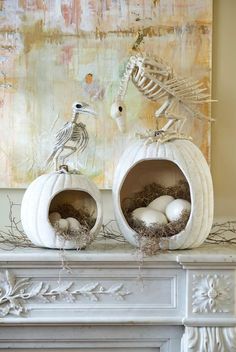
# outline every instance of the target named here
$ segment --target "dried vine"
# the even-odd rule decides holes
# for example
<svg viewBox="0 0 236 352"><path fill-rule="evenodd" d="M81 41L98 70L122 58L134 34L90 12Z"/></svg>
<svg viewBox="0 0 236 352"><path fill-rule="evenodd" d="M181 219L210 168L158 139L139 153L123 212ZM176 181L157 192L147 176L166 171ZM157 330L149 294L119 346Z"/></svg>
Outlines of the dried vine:
<svg viewBox="0 0 236 352"><path fill-rule="evenodd" d="M5 226L5 229L0 229L0 248L6 250L12 250L17 247L24 247L29 248L27 247L37 248L28 238L24 232L21 225L21 221L15 217L15 208L21 205L13 202L8 196L9 206L9 225ZM100 232L96 239L98 241L102 240L107 239L113 240L120 243L127 243L123 236L119 232L116 228L115 223L116 225L116 220L112 220L103 225Z"/></svg>
<svg viewBox="0 0 236 352"><path fill-rule="evenodd" d="M13 202L8 196L9 206L9 225L5 226L5 230L0 229L0 248L6 250L12 250L17 247L36 247L27 237L22 228L20 220L17 219L15 215L15 208L21 205ZM214 223L212 227L211 231L205 243L220 244L227 244L236 245L236 220L219 223ZM118 231L115 219L110 221L103 225L99 234L96 239L96 241L111 240L118 243L127 243L122 234Z"/></svg>
<svg viewBox="0 0 236 352"><path fill-rule="evenodd" d="M127 243L127 242L122 234L118 231L117 226L117 224L115 220L111 220L105 224L103 224L99 234L98 235L96 239L98 241L104 240L105 239L112 240L116 242L123 243Z"/></svg>
<svg viewBox="0 0 236 352"><path fill-rule="evenodd" d="M236 244L236 220L231 220L233 221L228 221L221 223L214 223L212 227L211 231L206 241L206 243L222 244Z"/></svg>
<svg viewBox="0 0 236 352"><path fill-rule="evenodd" d="M18 218L17 220L15 215L14 214L15 210L14 212L15 207L19 207L21 205L20 204L12 202L8 195L9 207L9 225L5 226L5 230L1 229L0 232L0 247L5 250L11 250L17 247L36 247L32 243L28 238L24 232L21 225L21 222Z"/></svg>

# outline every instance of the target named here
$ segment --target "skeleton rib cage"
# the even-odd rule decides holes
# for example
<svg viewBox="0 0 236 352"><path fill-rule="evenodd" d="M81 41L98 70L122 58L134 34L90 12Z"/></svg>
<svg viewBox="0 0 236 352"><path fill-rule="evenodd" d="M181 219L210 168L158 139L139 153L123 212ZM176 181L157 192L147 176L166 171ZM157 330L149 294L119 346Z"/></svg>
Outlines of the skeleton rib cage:
<svg viewBox="0 0 236 352"><path fill-rule="evenodd" d="M56 162L56 170L57 168L57 160L62 152L65 148L69 148L69 153L68 153L62 157L63 163L64 165L64 160L70 155L76 151L79 152L83 152L87 146L89 138L88 133L84 124L80 123L71 122L67 122L56 134L56 138L52 154L50 156L47 161L49 165L54 158ZM71 143L70 145L67 143Z"/></svg>
<svg viewBox="0 0 236 352"><path fill-rule="evenodd" d="M55 141L53 150L51 154L47 160L46 165L50 165L54 159L55 165L55 169L58 170L58 164L59 158L62 162L63 166L66 158L67 158L75 152L80 153L84 151L88 144L89 138L88 131L87 133L86 125L81 122L77 122L79 117L80 113L86 113L92 115L97 114L85 103L81 103L75 102L72 107L72 120L65 123L63 127L58 130L55 137Z"/></svg>
<svg viewBox="0 0 236 352"><path fill-rule="evenodd" d="M86 147L88 143L88 133L86 129L84 124L80 123L67 122L57 133L56 136L56 142L54 147L56 150L62 146L69 141L77 142L76 143L79 150L79 151L83 151Z"/></svg>
<svg viewBox="0 0 236 352"><path fill-rule="evenodd" d="M212 101L209 94L205 93L208 88L203 87L203 83L189 78L185 78L175 75L174 70L162 60L156 57L145 56L138 54L135 56L131 56L128 62L123 76L121 80L117 99L123 101L128 87L129 80L131 79L136 88L148 99L152 101L158 101L163 98L167 99L156 112L154 116L158 117L164 116L174 121L168 124L168 128L175 122L179 120L185 121L186 117L177 115L172 111L175 105L179 104L184 107L190 117L196 117L200 119L205 119L210 120L207 116L197 109L195 104L207 103Z"/></svg>

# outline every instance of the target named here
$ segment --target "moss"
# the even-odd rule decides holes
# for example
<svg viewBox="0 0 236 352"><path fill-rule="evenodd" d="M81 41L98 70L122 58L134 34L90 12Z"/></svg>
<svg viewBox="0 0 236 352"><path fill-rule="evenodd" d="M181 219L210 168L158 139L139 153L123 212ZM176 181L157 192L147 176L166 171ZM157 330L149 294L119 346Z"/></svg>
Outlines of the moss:
<svg viewBox="0 0 236 352"><path fill-rule="evenodd" d="M146 207L152 201L158 197L164 195L169 195L174 197L175 199L180 198L190 201L190 193L188 183L184 181L180 181L177 185L170 187L165 187L159 184L153 183L146 186L139 192L134 193L131 197L124 199L122 203L122 207L124 215L128 224L137 234L141 251L148 255L152 255L156 253L160 250L160 242L163 238L167 238L175 235L182 231L185 228L189 218L190 213L186 211L182 213L180 218L176 221L169 222L166 224L155 224L147 227L145 223L132 217L132 211L140 207Z"/></svg>
<svg viewBox="0 0 236 352"><path fill-rule="evenodd" d="M79 249L84 248L90 243L94 240L94 236L91 233L91 229L94 227L96 220L92 214L86 209L76 209L70 204L65 203L59 206L54 210L60 214L63 219L70 217L74 218L79 221L80 225L81 225L79 231L73 231L71 230L63 231L56 226L55 227L57 236L61 237L63 241L75 241L75 246Z"/></svg>

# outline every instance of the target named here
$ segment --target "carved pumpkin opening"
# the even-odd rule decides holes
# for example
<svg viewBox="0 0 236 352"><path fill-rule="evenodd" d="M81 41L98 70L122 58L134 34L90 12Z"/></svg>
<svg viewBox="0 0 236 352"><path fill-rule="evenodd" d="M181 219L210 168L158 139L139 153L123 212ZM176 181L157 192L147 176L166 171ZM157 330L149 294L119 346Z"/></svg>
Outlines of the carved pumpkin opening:
<svg viewBox="0 0 236 352"><path fill-rule="evenodd" d="M51 224L56 230L66 234L67 236L77 233L79 234L86 230L88 233L95 225L97 217L97 205L93 197L88 193L84 191L76 190L63 190L54 196L51 201L49 207L48 217Z"/></svg>
<svg viewBox="0 0 236 352"><path fill-rule="evenodd" d="M95 201L93 197L88 193L84 191L76 190L63 190L54 196L51 201L49 208L49 213L56 211L57 208L63 204L69 204L73 206L76 210L83 209L88 209L92 215L96 218L97 210L97 206Z"/></svg>
<svg viewBox="0 0 236 352"><path fill-rule="evenodd" d="M187 181L183 173L178 166L174 162L167 160L143 160L135 165L127 174L123 183L120 194L121 202L126 197L134 193L142 190L145 186L154 182L163 186L168 187L176 185L180 181Z"/></svg>
<svg viewBox="0 0 236 352"><path fill-rule="evenodd" d="M175 199L183 199L188 202L191 202L190 186L184 174L178 166L173 161L165 160L143 160L134 165L128 172L120 189L120 205L125 220L128 225L137 232L139 231L148 235L148 231L146 225L143 229L139 220L135 222L133 214L134 209L143 208L147 209L148 205L155 199L161 196L166 195L171 196ZM157 225L156 234L161 233L161 236L167 237L177 234L185 228L189 220L190 214L189 210L182 212L178 220L172 221L168 217L164 210L163 213L165 216L164 222L154 224ZM142 212L141 217L144 216Z"/></svg>

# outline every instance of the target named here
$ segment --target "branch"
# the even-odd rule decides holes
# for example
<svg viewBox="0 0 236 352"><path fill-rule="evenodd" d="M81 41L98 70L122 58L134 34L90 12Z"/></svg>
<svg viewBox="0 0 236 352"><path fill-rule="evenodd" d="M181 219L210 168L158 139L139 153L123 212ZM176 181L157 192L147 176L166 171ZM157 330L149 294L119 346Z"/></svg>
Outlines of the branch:
<svg viewBox="0 0 236 352"><path fill-rule="evenodd" d="M7 196L9 203L9 225L5 226L7 230L8 231L0 229L0 247L3 249L7 250L11 250L17 247L35 247L27 237L22 228L21 229L21 224L20 220L17 220L14 214L14 209L16 206L20 206L20 204L14 203L11 200L9 196Z"/></svg>
<svg viewBox="0 0 236 352"><path fill-rule="evenodd" d="M13 202L8 195L9 207L9 225L5 226L6 230L0 229L0 248L7 250L12 250L17 247L37 247L33 245L24 232L21 225L21 221L15 217L15 207L19 207L21 205ZM236 245L236 220L219 223L217 222L213 224L211 231L205 243L220 244L229 244ZM127 242L124 237L117 228L117 224L115 220L111 220L101 226L101 230L97 237L96 236L96 241L111 240L115 242L125 244Z"/></svg>

